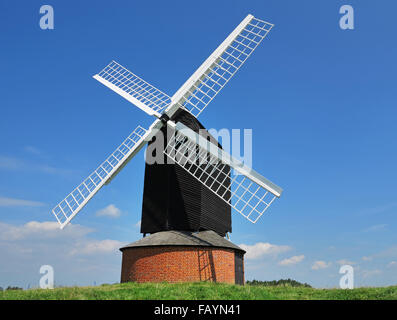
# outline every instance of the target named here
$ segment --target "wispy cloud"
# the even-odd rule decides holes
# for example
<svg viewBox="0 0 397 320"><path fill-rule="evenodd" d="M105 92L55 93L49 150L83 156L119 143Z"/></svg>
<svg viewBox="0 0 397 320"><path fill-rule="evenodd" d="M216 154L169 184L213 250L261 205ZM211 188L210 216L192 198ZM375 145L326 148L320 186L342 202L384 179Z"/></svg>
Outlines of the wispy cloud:
<svg viewBox="0 0 397 320"><path fill-rule="evenodd" d="M362 231L364 232L374 232L383 231L387 226L387 224L376 224L378 225L374 225L367 228Z"/></svg>
<svg viewBox="0 0 397 320"><path fill-rule="evenodd" d="M297 256L293 256L289 258L282 260L278 263L281 266L290 266L295 265L299 263L304 260L305 256L304 255L301 255Z"/></svg>
<svg viewBox="0 0 397 320"><path fill-rule="evenodd" d="M368 278L382 274L382 271L378 269L374 269L376 270L363 270L361 273L363 277L364 278Z"/></svg>
<svg viewBox="0 0 397 320"><path fill-rule="evenodd" d="M339 260L336 262L340 265L353 265L356 263L354 262L346 259L343 259Z"/></svg>
<svg viewBox="0 0 397 320"><path fill-rule="evenodd" d="M392 202L388 203L374 207L363 210L362 211L357 213L357 215L361 216L364 215L374 215L382 213L388 211L397 207L397 202Z"/></svg>
<svg viewBox="0 0 397 320"><path fill-rule="evenodd" d="M24 148L24 152L25 151L32 154L37 155L41 155L41 151L37 148L32 146L25 146Z"/></svg>
<svg viewBox="0 0 397 320"><path fill-rule="evenodd" d="M120 258L121 254L118 249L125 244L115 239L103 238L93 239L94 229L76 224L70 224L61 231L57 222L49 221L40 222L36 221L30 221L24 224L11 224L0 222L0 249L1 263L0 282L4 285L13 285L24 286L28 283L38 283L39 266L46 264L53 265L55 272L55 280L58 285L87 285L95 281L99 283L112 283L118 281L120 274Z"/></svg>
<svg viewBox="0 0 397 320"><path fill-rule="evenodd" d="M113 204L111 204L106 207L96 212L96 216L104 216L113 218L117 218L120 217L122 211Z"/></svg>
<svg viewBox="0 0 397 320"><path fill-rule="evenodd" d="M71 249L70 254L73 255L90 255L108 253L114 252L120 248L123 244L122 242L115 240L105 239L107 240L96 240L90 241L81 246Z"/></svg>
<svg viewBox="0 0 397 320"><path fill-rule="evenodd" d="M20 206L27 207L40 207L45 206L45 204L41 202L14 198L0 197L0 207L22 207Z"/></svg>
<svg viewBox="0 0 397 320"><path fill-rule="evenodd" d="M1 156L0 154L0 168L10 170L17 170L24 167L24 162L19 159L11 157Z"/></svg>
<svg viewBox="0 0 397 320"><path fill-rule="evenodd" d="M7 241L29 240L38 239L61 238L70 237L76 239L83 237L89 233L93 232L93 230L89 228L83 227L79 225L69 224L65 229L61 231L57 222L48 221L42 222L34 221L30 221L25 224L16 226L0 222L0 240Z"/></svg>
<svg viewBox="0 0 397 320"><path fill-rule="evenodd" d="M318 260L320 261L315 261L311 268L313 270L318 270L327 268L331 266L331 262L328 263L324 261Z"/></svg>
<svg viewBox="0 0 397 320"><path fill-rule="evenodd" d="M291 249L289 246L283 245L276 245L268 243L258 242L257 244L251 245L241 244L239 245L242 249L246 251L245 259L257 259L265 255L276 254L282 253L287 251Z"/></svg>
<svg viewBox="0 0 397 320"><path fill-rule="evenodd" d="M72 170L59 168L51 166L47 164L43 164L31 163L19 158L4 156L0 156L0 169L11 171L39 172L42 173L50 174L67 175L73 174L77 171Z"/></svg>
<svg viewBox="0 0 397 320"><path fill-rule="evenodd" d="M363 256L362 259L364 261L370 261L381 258L389 258L393 259L397 258L397 245L394 245L377 253L367 256Z"/></svg>

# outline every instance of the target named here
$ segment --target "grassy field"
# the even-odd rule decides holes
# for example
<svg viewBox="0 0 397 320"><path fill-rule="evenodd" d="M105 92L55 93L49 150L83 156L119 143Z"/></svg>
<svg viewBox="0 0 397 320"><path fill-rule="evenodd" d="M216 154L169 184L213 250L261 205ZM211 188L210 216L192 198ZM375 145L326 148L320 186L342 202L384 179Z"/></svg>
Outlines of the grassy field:
<svg viewBox="0 0 397 320"><path fill-rule="evenodd" d="M223 284L201 283L193 283L171 284L164 283L158 284L148 284L126 283L124 284L105 285L93 287L76 287L56 288L52 290L33 289L27 290L9 290L0 292L0 300L5 299L19 300L19 299L74 300L104 300L108 299L115 300L122 300L126 299L131 300L147 299L162 300L193 300L200 299L205 300L209 299L220 300L246 300L269 299L273 300L284 299L294 300L323 299L330 300L371 299L397 299L397 286L376 288L359 288L351 290L331 289L318 289L299 287L277 286L273 287L263 286L255 286L251 285L241 286Z"/></svg>

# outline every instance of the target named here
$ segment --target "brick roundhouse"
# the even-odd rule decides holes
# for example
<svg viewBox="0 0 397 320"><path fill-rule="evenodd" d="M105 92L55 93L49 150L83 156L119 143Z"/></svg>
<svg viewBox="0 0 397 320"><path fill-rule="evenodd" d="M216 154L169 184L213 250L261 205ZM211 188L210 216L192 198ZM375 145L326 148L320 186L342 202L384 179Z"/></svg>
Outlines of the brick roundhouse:
<svg viewBox="0 0 397 320"><path fill-rule="evenodd" d="M133 281L138 282L186 282L207 281L237 284L244 284L243 254L246 252L239 247L212 231L191 232L175 231L162 231L143 238L120 249L122 253L122 263L121 282Z"/></svg>

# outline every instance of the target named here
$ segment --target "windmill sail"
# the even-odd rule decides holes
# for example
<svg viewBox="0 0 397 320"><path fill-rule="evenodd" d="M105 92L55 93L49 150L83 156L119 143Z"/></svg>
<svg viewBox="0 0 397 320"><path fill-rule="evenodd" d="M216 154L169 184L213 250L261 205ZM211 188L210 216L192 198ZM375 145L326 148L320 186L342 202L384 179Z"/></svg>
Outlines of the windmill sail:
<svg viewBox="0 0 397 320"><path fill-rule="evenodd" d="M52 210L53 213L60 225L62 230L71 220L79 212L104 184L107 184L132 157L150 140L162 125L161 121L157 120L148 130L138 126L122 143L97 169Z"/></svg>
<svg viewBox="0 0 397 320"><path fill-rule="evenodd" d="M249 14L222 43L204 62L186 82L181 87L172 98L172 105L175 104L187 110L193 115L197 117L235 74L270 31L274 25L270 23L258 19Z"/></svg>
<svg viewBox="0 0 397 320"><path fill-rule="evenodd" d="M94 78L126 99L130 102L150 115L155 115L159 117L161 113L171 102L171 98L167 95L155 87L151 85L127 69L116 62L112 61L99 73L93 76Z"/></svg>
<svg viewBox="0 0 397 320"><path fill-rule="evenodd" d="M164 153L219 197L252 222L255 223L276 198L281 196L282 189L233 158L217 146L209 142L179 122L176 126L173 121L178 111L186 110L196 118L234 75L266 36L272 28L272 24L248 15L177 91L171 98L164 93L113 60L101 71L94 78L145 112L158 118L148 130L138 126L124 142L85 180L51 211L63 229L104 184L108 184L112 179L145 144L156 135L165 123L174 128L174 135L168 142ZM239 173L231 178L232 173L230 167Z"/></svg>
<svg viewBox="0 0 397 320"><path fill-rule="evenodd" d="M254 223L258 220L275 199L281 196L282 189L253 170L234 158L216 145L211 143L206 139L180 123L175 124L168 122L169 125L175 127L175 132L169 141L164 152L167 156L178 164L208 188L251 222ZM239 174L232 175L230 168L235 169ZM228 181L227 185L224 181Z"/></svg>

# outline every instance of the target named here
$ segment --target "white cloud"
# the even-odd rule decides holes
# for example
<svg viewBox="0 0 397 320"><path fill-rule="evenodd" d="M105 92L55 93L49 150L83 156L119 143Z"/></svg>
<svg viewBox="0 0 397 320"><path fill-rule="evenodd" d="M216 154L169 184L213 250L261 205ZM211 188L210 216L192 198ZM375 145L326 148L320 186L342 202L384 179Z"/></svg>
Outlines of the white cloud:
<svg viewBox="0 0 397 320"><path fill-rule="evenodd" d="M305 257L304 255L301 255L297 256L293 256L290 258L285 259L279 262L278 264L282 266L287 266L294 265L301 262Z"/></svg>
<svg viewBox="0 0 397 320"><path fill-rule="evenodd" d="M64 169L53 167L47 164L38 163L34 163L26 161L14 157L0 156L0 169L3 169L11 171L19 171L36 172L50 174L60 175L65 176L69 176L76 173L74 170Z"/></svg>
<svg viewBox="0 0 397 320"><path fill-rule="evenodd" d="M93 230L82 226L73 224L69 224L64 230L59 230L59 224L55 222L46 221L44 222L31 221L21 226L15 226L7 224L0 222L0 240L9 241L32 239L37 238L41 239L56 238L62 238L69 237L78 238L84 236L89 233L93 231Z"/></svg>
<svg viewBox="0 0 397 320"><path fill-rule="evenodd" d="M366 215L373 215L377 214L382 213L391 209L392 209L397 206L397 202L392 202L376 207L368 208L357 214L361 216Z"/></svg>
<svg viewBox="0 0 397 320"><path fill-rule="evenodd" d="M68 246L63 246L67 252L74 254L76 253L83 254L104 253L112 251L122 245L121 241L107 239L103 240L99 240L87 238L87 235L94 232L94 230L77 224L69 223L62 231L59 227L58 222L46 221L42 222L32 221L19 226L12 225L0 222L0 241L19 243L35 244L39 242L44 242L50 249L53 245L62 243L64 244L68 243Z"/></svg>
<svg viewBox="0 0 397 320"><path fill-rule="evenodd" d="M0 207L12 207L19 206L34 207L38 207L45 206L45 204L41 202L26 200L22 199L10 198L4 197L0 197Z"/></svg>
<svg viewBox="0 0 397 320"><path fill-rule="evenodd" d="M397 258L397 245L394 245L390 247L374 254L367 256L363 256L362 259L364 261L371 261L377 259L382 259L386 258L393 259Z"/></svg>
<svg viewBox="0 0 397 320"><path fill-rule="evenodd" d="M383 272L381 270L377 269L373 270L363 270L362 273L363 278L367 278L372 277L378 275L379 275Z"/></svg>
<svg viewBox="0 0 397 320"><path fill-rule="evenodd" d="M119 249L123 244L122 242L115 240L111 240L107 239L105 240L95 241L91 241L86 243L82 246L79 245L78 247L72 249L70 252L71 255L88 255L106 253L110 253L115 251Z"/></svg>
<svg viewBox="0 0 397 320"><path fill-rule="evenodd" d="M268 243L258 242L257 244L251 245L241 244L239 245L242 249L246 251L245 258L248 259L257 259L265 255L274 254L272 255L277 254L285 252L291 249L289 246L283 245L276 245Z"/></svg>
<svg viewBox="0 0 397 320"><path fill-rule="evenodd" d="M331 262L328 263L324 261L319 260L321 261L315 261L311 268L313 270L318 270L328 268L331 264Z"/></svg>
<svg viewBox="0 0 397 320"><path fill-rule="evenodd" d="M395 261L391 261L387 266L387 267L392 268L393 267L397 267L397 262Z"/></svg>
<svg viewBox="0 0 397 320"><path fill-rule="evenodd" d="M96 212L96 216L104 216L113 218L117 218L120 217L122 211L113 204L111 204L106 207Z"/></svg>
<svg viewBox="0 0 397 320"><path fill-rule="evenodd" d="M364 232L375 232L384 230L387 226L387 224L376 224L378 225L374 225L367 228L362 231Z"/></svg>
<svg viewBox="0 0 397 320"><path fill-rule="evenodd" d="M24 149L26 152L36 155L40 155L41 154L40 150L35 147L31 146L25 146Z"/></svg>
<svg viewBox="0 0 397 320"><path fill-rule="evenodd" d="M343 259L339 260L336 262L340 265L353 265L356 263L354 262L346 259Z"/></svg>
<svg viewBox="0 0 397 320"><path fill-rule="evenodd" d="M141 220L140 220L134 225L136 228L140 228L141 224Z"/></svg>
<svg viewBox="0 0 397 320"><path fill-rule="evenodd" d="M0 155L0 168L11 170L16 170L24 166L21 160L15 158L3 156Z"/></svg>
<svg viewBox="0 0 397 320"><path fill-rule="evenodd" d="M50 265L54 267L56 285L88 285L94 282L101 283L119 282L121 253L118 249L125 244L115 239L94 239L95 230L76 224L69 224L61 231L57 222L47 221L42 222L31 221L20 225L0 222L0 254L1 258L0 279L0 286L17 285L25 288L29 284L37 286L41 276L39 270L41 265ZM138 239L140 235L136 234L131 240Z"/></svg>

